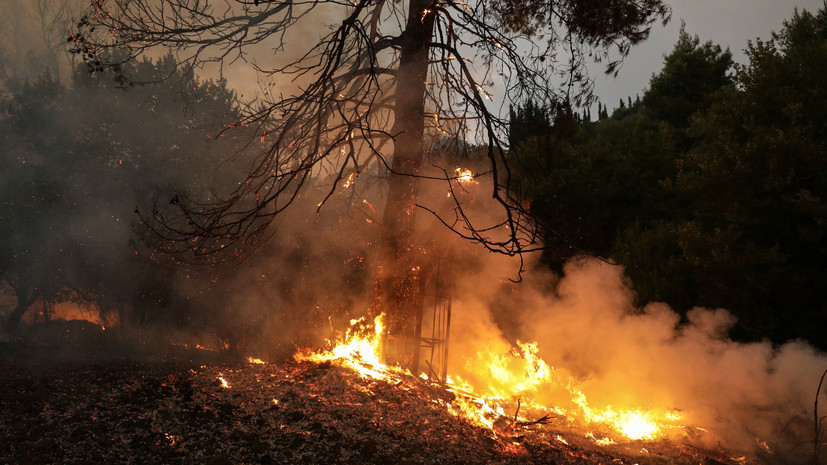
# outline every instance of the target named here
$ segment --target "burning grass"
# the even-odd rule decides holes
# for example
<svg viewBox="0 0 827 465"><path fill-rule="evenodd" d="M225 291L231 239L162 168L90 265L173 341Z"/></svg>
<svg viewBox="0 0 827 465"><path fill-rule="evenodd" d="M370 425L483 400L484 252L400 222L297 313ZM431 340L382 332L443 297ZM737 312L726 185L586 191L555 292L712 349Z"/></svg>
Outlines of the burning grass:
<svg viewBox="0 0 827 465"><path fill-rule="evenodd" d="M438 395L435 401L449 413L489 431L492 437L519 445L529 432L535 436L552 436L559 443L569 447L570 442L555 432L564 431L576 441L587 447L597 446L602 447L617 446L614 452L627 453L645 442L656 447L670 444L671 439L706 433L704 429L681 424L682 417L679 412L660 409L636 409L616 410L610 406L600 409L591 407L586 397L573 380L562 378L538 356L537 343L518 343L519 348L506 355L481 351L475 363L486 375L487 384L475 386L464 380L448 378L447 383L432 388L444 391L451 399ZM333 363L353 370L365 379L403 384L410 378L428 386L429 379L423 373L418 380L405 370L382 363L380 344L383 331L383 316L379 315L371 324L362 319L351 321L351 326L340 341L331 341L328 349L317 352L303 351L296 354L295 359L300 362ZM550 407L541 405L535 401L533 395L538 389L555 384L563 387L568 393L575 408L568 411L558 406ZM724 458L735 463L747 463L746 457L723 454ZM651 453L646 447L641 446L634 455ZM514 408L513 416L506 411Z"/></svg>
<svg viewBox="0 0 827 465"><path fill-rule="evenodd" d="M615 444L616 440L610 437L595 438L593 430L604 427L626 440L654 440L685 432L689 428L680 424L681 416L678 412L657 409L641 410L616 410L609 407L601 409L591 408L585 395L571 379L563 379L539 357L537 343L518 343L519 349L513 350L511 354L498 354L488 351L481 351L470 365L476 366L486 383L475 386L462 379L449 377L444 388L455 395L455 402L444 404L447 410L496 433L503 428L503 420L509 417L505 410L517 404L510 425L528 425L545 424L552 416L566 420L570 429L578 427L589 431L583 435L602 445ZM363 377L379 380L398 381L402 376L411 374L395 367L385 365L381 360L380 342L383 329L383 316L379 315L371 324L362 319L354 320L341 341L330 342L330 348L319 352L301 351L295 357L297 361L331 362L353 369ZM535 402L533 395L537 390L549 385L564 386L576 408L570 412L558 407L549 408ZM541 420L519 417L521 404L525 400L525 412L533 411Z"/></svg>
<svg viewBox="0 0 827 465"><path fill-rule="evenodd" d="M658 443L648 444L646 454L639 442L602 451L564 432L511 424L511 433L495 435L462 416L452 415L444 406L455 401L457 395L431 387L410 376L399 375L395 380L375 380L328 362L287 362L278 364L220 364L208 366L185 364L133 364L62 367L3 364L0 434L5 439L0 446L0 462L28 464L61 463L315 463L505 463L583 464L618 463L734 463L701 455L695 450Z"/></svg>
<svg viewBox="0 0 827 465"><path fill-rule="evenodd" d="M569 464L762 464L758 460L723 451L705 451L664 438L631 440L608 427L583 429L566 412L533 405L527 397L496 398L472 393L457 382L443 387L382 364L376 356L377 325L356 320L347 343L329 351L301 353L296 359L271 363L252 357L231 363L221 360L219 352L198 351L199 359L188 361L178 356L175 362L134 363L109 359L91 365L87 363L24 362L7 356L0 364L0 438L0 463L40 464L51 463L204 463L214 465L245 463L301 463L430 464L434 463Z"/></svg>

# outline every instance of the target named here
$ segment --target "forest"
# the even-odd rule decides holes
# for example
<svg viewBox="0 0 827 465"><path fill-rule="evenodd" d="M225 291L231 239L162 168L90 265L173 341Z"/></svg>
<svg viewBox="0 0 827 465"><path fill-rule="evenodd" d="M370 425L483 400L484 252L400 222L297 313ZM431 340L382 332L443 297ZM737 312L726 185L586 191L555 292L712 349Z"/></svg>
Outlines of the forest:
<svg viewBox="0 0 827 465"><path fill-rule="evenodd" d="M731 335L742 341L803 339L823 349L827 343L820 331L827 322L823 261L825 250L825 88L820 72L825 61L825 8L814 13L799 11L766 40L750 43L745 64L734 64L729 51L684 31L642 94L619 102L598 103L597 108L546 107L527 100L511 108L508 158L543 238L542 264L559 273L568 259L586 254L622 264L635 289L637 303L664 302L684 314L693 307L724 308L738 318ZM207 325L233 299L234 273L200 267L158 254L160 240L145 228L140 214L178 197L209 197L211 190L229 191L247 168L240 154L250 143L251 131L221 132L243 112L227 82L206 80L178 70L171 55L128 63L134 80L162 82L124 88L110 73L90 73L78 63L61 79L43 60L32 70L5 68L2 128L3 157L2 258L4 328L11 331L26 312L46 317L59 302L72 302L107 320ZM287 240L313 242L322 247L274 251L299 269L320 266L312 254L343 253L328 235ZM363 262L336 270L364 288L370 268ZM283 276L271 269L269 280L312 279L319 274L285 266ZM301 290L284 285L276 294L258 297L293 305ZM337 237L365 250L371 240L343 230ZM325 211L314 222L332 221L345 229L337 212ZM333 300L328 296L304 296L302 306ZM470 148L460 156L472 163L481 151ZM361 228L348 212L352 228Z"/></svg>
<svg viewBox="0 0 827 465"><path fill-rule="evenodd" d="M800 337L824 349L827 342L821 330L825 325L825 242L826 134L825 83L820 74L827 61L827 8L814 13L798 12L767 40L751 43L747 51L748 63L734 64L729 51L682 30L678 42L664 59L663 68L651 78L643 94L618 102L610 115L606 105L600 104L596 115L568 108L538 108L530 101L512 110L511 155L520 169L520 187L530 193L532 214L541 220L547 245L542 261L556 270L567 260L582 253L594 254L624 265L641 304L658 300L684 312L695 306L727 309L739 319L731 335L740 340L768 339L777 343Z"/></svg>
<svg viewBox="0 0 827 465"><path fill-rule="evenodd" d="M825 463L822 390L827 346L827 122L827 3L816 11L797 10L745 49L745 62L682 25L677 41L639 95L607 103L595 98L587 63L616 74L632 47L645 41L653 24L669 22L671 9L663 0L435 2L431 0L340 2L227 1L141 0L74 2L19 0L20 22L0 21L0 382L0 437L0 463L398 463L487 463L781 465ZM301 53L294 44L320 37Z"/></svg>

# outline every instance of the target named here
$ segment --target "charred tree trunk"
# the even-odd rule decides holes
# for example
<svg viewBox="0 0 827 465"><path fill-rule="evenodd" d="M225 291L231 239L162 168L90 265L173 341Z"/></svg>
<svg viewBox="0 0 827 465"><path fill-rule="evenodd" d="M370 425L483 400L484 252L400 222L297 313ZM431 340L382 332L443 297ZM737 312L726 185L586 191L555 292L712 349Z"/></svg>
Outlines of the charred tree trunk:
<svg viewBox="0 0 827 465"><path fill-rule="evenodd" d="M419 264L422 251L414 237L416 201L418 186L418 175L423 159L424 107L426 79L430 45L434 22L433 1L412 0L409 9L406 28L401 40L400 61L397 80L393 133L395 137L392 170L389 181L388 197L383 216L385 231L381 253L376 308L386 313L387 339L385 347L386 359L412 369L415 354L418 348L417 324L422 305L421 301Z"/></svg>
<svg viewBox="0 0 827 465"><path fill-rule="evenodd" d="M24 314L28 310L38 297L38 292L30 292L23 286L16 286L10 280L7 281L14 292L17 300L15 307L9 315L4 325L4 330L10 333L16 330Z"/></svg>

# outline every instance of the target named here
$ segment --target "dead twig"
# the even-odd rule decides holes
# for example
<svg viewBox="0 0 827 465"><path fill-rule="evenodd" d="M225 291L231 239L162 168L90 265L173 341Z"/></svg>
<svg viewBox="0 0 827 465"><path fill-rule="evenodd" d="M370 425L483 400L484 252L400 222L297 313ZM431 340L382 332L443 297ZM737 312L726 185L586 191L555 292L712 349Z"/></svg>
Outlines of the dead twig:
<svg viewBox="0 0 827 465"><path fill-rule="evenodd" d="M814 404L814 446L812 461L813 465L819 465L820 446L821 425L825 417L819 418L818 409L818 402L824 379L827 374L827 370L825 370L821 376L817 389Z"/></svg>
<svg viewBox="0 0 827 465"><path fill-rule="evenodd" d="M550 420L550 416L551 415L547 414L536 420L526 421L520 421L516 422L516 425L523 427L540 424L547 424Z"/></svg>

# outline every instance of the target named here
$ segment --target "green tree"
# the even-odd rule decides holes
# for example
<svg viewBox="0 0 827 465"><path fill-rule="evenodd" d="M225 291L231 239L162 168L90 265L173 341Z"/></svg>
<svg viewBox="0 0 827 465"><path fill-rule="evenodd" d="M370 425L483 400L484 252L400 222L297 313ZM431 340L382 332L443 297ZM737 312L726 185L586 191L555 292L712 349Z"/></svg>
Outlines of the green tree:
<svg viewBox="0 0 827 465"><path fill-rule="evenodd" d="M732 82L726 74L732 64L729 53L710 43L701 46L698 37L691 37L682 29L673 51L665 57L663 70L652 78L651 85L642 98L621 99L610 117L604 105L598 104L599 122L583 125L580 131L567 131L564 138L559 130L554 137L540 135L531 139L530 134L538 132L527 118L533 116L536 125L550 124L547 117L536 114L536 109L529 105L512 114L514 139L528 141L521 146L512 144L526 192L531 199L531 213L541 221L546 248L546 261L558 268L570 257L584 252L612 258L628 263L632 237L624 237L625 230L645 228L672 218L678 205L674 193L664 187L674 184L678 170L678 163L691 143L684 127L691 113L709 104L710 96ZM686 115L676 119L676 112Z"/></svg>
<svg viewBox="0 0 827 465"><path fill-rule="evenodd" d="M822 329L827 321L824 261L827 250L827 115L827 95L823 72L827 65L827 5L816 13L796 12L769 41L756 41L747 48L748 63L730 72L730 54L682 31L678 42L639 103L625 105L567 138L532 138L513 150L526 168L520 171L532 200L531 209L555 235L549 234L553 265L582 249L622 263L634 282L639 304L663 300L684 313L696 305L727 308L739 318L732 336L748 340L769 339L778 342L801 337L825 348ZM557 236L567 239L563 243L552 242Z"/></svg>
<svg viewBox="0 0 827 465"><path fill-rule="evenodd" d="M827 87L822 76L827 62L827 6L815 13L797 12L769 42L757 41L747 48L748 64L737 68L737 89L724 93L708 111L693 119L691 131L700 141L682 166L676 187L680 196L693 202L693 215L678 229L677 240L682 246L683 261L692 272L699 289L698 304L727 307L739 316L741 336L753 339L768 336L777 341L803 336L815 343L824 343L819 330L827 321L823 282L827 277L823 267L827 242L827 117L823 110L827 105Z"/></svg>
<svg viewBox="0 0 827 465"><path fill-rule="evenodd" d="M720 46L709 41L701 44L698 36L689 36L682 24L678 40L670 54L665 57L662 70L651 78L648 89L643 96L643 104L651 117L659 121L664 121L677 128L683 128L688 126L691 115L708 105L708 98L719 89L731 83L728 73L733 64L731 53L727 50L723 52Z"/></svg>
<svg viewBox="0 0 827 465"><path fill-rule="evenodd" d="M530 211L542 225L546 247L545 261L560 270L564 261L576 255L586 253L607 257L613 256L618 234L635 223L647 223L666 214L671 207L668 194L660 183L676 174L675 160L678 155L674 146L673 130L668 126L651 120L636 103L632 108L617 109L611 118L605 118L596 123L577 126L574 130L561 131L552 125L548 136L530 138L512 151L527 197L531 199Z"/></svg>

